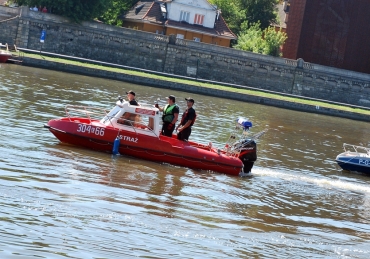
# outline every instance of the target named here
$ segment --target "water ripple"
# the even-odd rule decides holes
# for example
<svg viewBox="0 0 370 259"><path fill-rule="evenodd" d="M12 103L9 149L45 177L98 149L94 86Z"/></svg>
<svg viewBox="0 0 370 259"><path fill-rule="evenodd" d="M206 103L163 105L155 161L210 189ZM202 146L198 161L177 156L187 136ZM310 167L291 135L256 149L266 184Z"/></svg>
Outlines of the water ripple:
<svg viewBox="0 0 370 259"><path fill-rule="evenodd" d="M63 116L65 104L91 105L109 109L117 96L132 88L137 92L139 102L153 104L159 97L162 105L169 94L175 94L181 108L185 107L185 99L189 93L130 84L126 83L19 66L3 65L0 77L0 122L2 126L0 133L0 205L2 209L0 216L0 258L129 258L134 257L165 258L277 258L325 258L369 258L368 244L370 229L370 195L369 178L363 175L346 173L338 169L333 160L342 147L342 142L357 144L368 143L366 123L318 115L294 112L271 107L192 94L198 115L191 139L221 147L231 132L235 116L246 116L253 120L253 133L269 127L268 133L258 143L258 158L251 177L241 178L151 162L124 156L114 156L59 143L42 125L50 119Z"/></svg>

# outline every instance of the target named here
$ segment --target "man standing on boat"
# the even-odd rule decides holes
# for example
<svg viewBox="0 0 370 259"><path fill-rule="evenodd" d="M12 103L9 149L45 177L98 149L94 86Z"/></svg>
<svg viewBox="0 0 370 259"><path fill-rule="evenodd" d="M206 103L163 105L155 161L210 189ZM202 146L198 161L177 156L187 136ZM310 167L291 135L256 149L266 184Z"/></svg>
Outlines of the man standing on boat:
<svg viewBox="0 0 370 259"><path fill-rule="evenodd" d="M139 106L139 105L135 99L136 93L131 90L127 92L126 92L128 100L130 104L130 105L134 105Z"/></svg>
<svg viewBox="0 0 370 259"><path fill-rule="evenodd" d="M162 134L162 135L170 137L172 137L173 132L175 128L175 123L177 122L179 113L179 108L175 102L175 96L171 95L169 97L165 97L169 100L167 105L163 107L159 107L159 105L155 103L155 107L159 109L159 110L163 112L162 121L163 119Z"/></svg>
<svg viewBox="0 0 370 259"><path fill-rule="evenodd" d="M185 112L183 113L182 118L180 123L176 128L176 130L178 130L177 138L180 140L188 141L188 139L191 133L191 128L194 123L196 119L196 113L193 107L194 103L194 99L190 98L184 98L187 102L187 108Z"/></svg>

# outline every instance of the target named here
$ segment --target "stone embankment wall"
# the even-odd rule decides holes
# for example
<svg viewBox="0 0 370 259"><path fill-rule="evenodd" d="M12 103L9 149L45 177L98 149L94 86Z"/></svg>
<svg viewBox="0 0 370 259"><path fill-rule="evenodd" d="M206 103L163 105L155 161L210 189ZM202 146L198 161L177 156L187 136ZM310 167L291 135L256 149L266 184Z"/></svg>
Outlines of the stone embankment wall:
<svg viewBox="0 0 370 259"><path fill-rule="evenodd" d="M17 8L10 8L2 6L0 6L0 43L4 44L8 43L13 45L17 36L17 32L20 14L21 9Z"/></svg>
<svg viewBox="0 0 370 259"><path fill-rule="evenodd" d="M25 64L30 66L51 69L71 73L75 73L83 75L92 76L122 81L151 86L160 88L171 89L210 96L220 97L235 100L253 103L260 103L266 105L294 110L314 113L345 118L370 122L370 115L368 115L357 113L310 105L304 104L297 102L291 102L269 98L256 96L228 91L208 88L163 80L126 74L98 69L89 68L87 67L48 61L43 59L37 59L24 57Z"/></svg>
<svg viewBox="0 0 370 259"><path fill-rule="evenodd" d="M0 43L15 44L20 47L80 57L173 74L246 86L283 93L344 103L360 106L370 107L370 75L339 69L307 63L302 60L292 60L256 54L218 46L183 40L179 40L171 37L111 26L95 22L84 22L79 25L72 23L67 19L56 15L30 11L26 8L19 8L18 18L12 20L0 21ZM40 43L40 37L42 29L46 31L45 43ZM0 14L11 8L0 7Z"/></svg>

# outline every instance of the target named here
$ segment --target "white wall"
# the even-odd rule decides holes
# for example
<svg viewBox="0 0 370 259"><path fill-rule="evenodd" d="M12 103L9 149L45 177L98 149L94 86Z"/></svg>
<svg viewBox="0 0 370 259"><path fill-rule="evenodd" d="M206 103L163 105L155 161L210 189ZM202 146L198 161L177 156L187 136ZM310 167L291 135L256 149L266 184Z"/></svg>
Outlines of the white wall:
<svg viewBox="0 0 370 259"><path fill-rule="evenodd" d="M178 0L178 1L167 3L168 19L176 21L180 21L180 17L181 11L185 11L190 13L189 24L194 24L194 18L196 14L204 15L203 27L214 28L214 26L216 15L216 8L211 5L206 1L202 0Z"/></svg>

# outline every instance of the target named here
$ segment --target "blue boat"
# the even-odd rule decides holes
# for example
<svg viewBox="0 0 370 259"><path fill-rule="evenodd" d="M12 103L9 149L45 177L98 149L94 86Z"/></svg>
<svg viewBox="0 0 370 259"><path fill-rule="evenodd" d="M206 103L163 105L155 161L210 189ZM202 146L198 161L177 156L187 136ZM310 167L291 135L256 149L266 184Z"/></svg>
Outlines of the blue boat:
<svg viewBox="0 0 370 259"><path fill-rule="evenodd" d="M370 148L366 147L353 145L344 143L343 146L345 152L344 152L340 154L336 157L336 161L340 167L344 170L349 171L353 171L368 174L370 174Z"/></svg>

